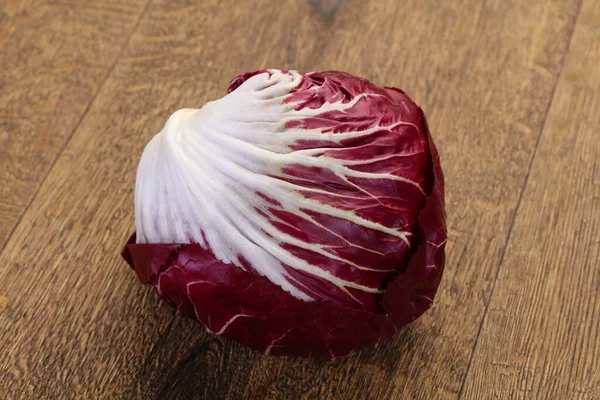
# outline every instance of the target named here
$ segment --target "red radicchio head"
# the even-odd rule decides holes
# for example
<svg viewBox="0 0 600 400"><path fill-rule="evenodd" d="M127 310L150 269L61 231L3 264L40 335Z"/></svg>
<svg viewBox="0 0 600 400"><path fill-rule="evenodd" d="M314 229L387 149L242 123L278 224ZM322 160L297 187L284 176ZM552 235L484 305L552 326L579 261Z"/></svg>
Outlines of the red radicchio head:
<svg viewBox="0 0 600 400"><path fill-rule="evenodd" d="M333 359L392 337L398 328L415 320L430 307L443 274L446 237L443 176L438 155L421 109L400 89L377 86L364 79L336 71L305 73L294 71L264 70L241 74L231 82L228 95L197 110L187 109L174 112L161 132L147 145L138 168L135 201L136 231L121 253L143 283L153 285L161 298L185 315L201 322L209 331L229 337L267 354L304 356Z"/></svg>

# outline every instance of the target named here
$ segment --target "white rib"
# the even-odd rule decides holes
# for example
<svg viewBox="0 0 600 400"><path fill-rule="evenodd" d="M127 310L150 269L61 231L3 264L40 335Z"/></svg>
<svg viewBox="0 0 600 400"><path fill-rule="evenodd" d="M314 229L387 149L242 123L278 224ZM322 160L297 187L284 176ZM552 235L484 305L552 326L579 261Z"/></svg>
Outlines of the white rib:
<svg viewBox="0 0 600 400"><path fill-rule="evenodd" d="M220 330L216 332L214 332L215 334L220 335L224 333L225 331L231 324L232 323L239 318L244 317L250 317L250 316L243 314L236 314L224 324Z"/></svg>

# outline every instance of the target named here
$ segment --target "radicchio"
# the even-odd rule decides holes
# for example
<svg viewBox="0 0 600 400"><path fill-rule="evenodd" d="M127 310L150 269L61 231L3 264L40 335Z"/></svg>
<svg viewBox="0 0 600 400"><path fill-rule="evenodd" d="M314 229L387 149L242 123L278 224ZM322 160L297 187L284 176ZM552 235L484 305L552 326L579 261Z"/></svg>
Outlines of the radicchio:
<svg viewBox="0 0 600 400"><path fill-rule="evenodd" d="M146 147L138 169L135 200L136 230L121 253L143 283L153 285L161 298L187 316L200 321L211 332L227 336L267 354L304 356L335 359L361 347L373 346L393 335L398 328L413 321L430 307L443 273L446 237L443 178L439 157L422 111L401 89L377 86L364 79L336 71L305 73L295 71L265 70L241 74L231 82L228 95L197 110L183 109L173 114L162 131Z"/></svg>

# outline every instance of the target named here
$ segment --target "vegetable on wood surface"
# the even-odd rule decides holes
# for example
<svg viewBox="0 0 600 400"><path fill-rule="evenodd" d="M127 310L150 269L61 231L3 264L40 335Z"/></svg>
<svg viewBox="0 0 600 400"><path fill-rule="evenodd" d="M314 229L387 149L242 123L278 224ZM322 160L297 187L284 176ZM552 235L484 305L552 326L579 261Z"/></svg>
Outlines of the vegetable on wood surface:
<svg viewBox="0 0 600 400"><path fill-rule="evenodd" d="M362 347L374 346L423 314L431 305L442 276L446 238L443 177L439 157L422 111L404 92L396 88L377 86L362 78L335 71L303 73L297 71L263 70L238 75L230 84L229 94L200 108L176 111L145 149L138 168L135 199L135 232L121 253L143 283L152 285L160 297L185 315L201 322L211 332L224 335L265 353L335 359Z"/></svg>

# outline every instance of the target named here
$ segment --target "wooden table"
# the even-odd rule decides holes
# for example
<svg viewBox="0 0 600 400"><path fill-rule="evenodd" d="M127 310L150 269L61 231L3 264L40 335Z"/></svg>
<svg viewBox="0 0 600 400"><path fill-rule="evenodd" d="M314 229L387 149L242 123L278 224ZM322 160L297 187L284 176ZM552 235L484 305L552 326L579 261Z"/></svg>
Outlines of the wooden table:
<svg viewBox="0 0 600 400"><path fill-rule="evenodd" d="M596 0L452 0L197 1L193 0L0 0L1 83L0 105L0 398L43 399L149 398L176 399L600 399L600 2ZM133 192L136 166L144 146L177 108L197 107L224 94L229 79L240 72L267 67L306 70L342 69L378 83L402 87L425 109L446 172L449 233L447 268L434 308L387 343L334 362L263 356L224 338L214 336L159 301L151 289L142 285L117 254L133 226Z"/></svg>

